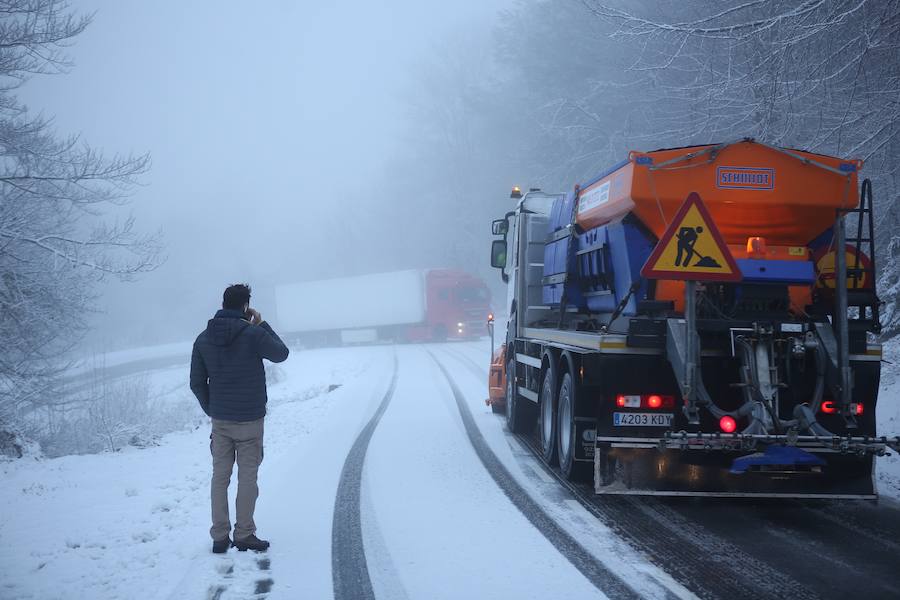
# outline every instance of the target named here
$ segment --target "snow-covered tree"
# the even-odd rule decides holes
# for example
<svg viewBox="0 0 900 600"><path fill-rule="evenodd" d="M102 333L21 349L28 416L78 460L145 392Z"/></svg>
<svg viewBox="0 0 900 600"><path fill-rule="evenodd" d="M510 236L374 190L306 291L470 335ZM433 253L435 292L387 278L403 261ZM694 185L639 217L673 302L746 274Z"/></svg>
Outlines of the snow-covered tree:
<svg viewBox="0 0 900 600"><path fill-rule="evenodd" d="M113 223L102 218L104 210L124 204L128 193L149 165L149 156L105 156L75 137L59 137L47 118L32 115L17 99L15 91L33 75L63 73L70 67L64 47L87 28L91 17L76 15L63 0L0 0L0 340L0 430L15 428L22 411L59 400L55 389L56 377L64 365L59 358L80 338L93 296L95 282L107 276L126 278L153 268L159 261L158 239L137 233L130 217Z"/></svg>

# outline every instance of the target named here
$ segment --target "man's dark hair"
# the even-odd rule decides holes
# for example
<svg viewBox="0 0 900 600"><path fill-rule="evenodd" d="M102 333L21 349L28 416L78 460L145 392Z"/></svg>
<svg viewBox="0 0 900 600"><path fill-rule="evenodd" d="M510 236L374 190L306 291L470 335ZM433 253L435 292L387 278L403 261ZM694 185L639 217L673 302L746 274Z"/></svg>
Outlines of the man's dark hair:
<svg viewBox="0 0 900 600"><path fill-rule="evenodd" d="M225 289L223 296L223 301L222 305L223 309L239 310L243 310L245 304L249 303L251 295L251 287L247 284L233 284Z"/></svg>

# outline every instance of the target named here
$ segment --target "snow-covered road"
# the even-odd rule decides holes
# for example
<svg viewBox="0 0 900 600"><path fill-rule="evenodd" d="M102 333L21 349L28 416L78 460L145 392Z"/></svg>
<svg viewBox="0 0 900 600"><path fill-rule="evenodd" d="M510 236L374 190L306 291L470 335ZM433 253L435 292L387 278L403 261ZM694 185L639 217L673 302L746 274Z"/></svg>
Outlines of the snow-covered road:
<svg viewBox="0 0 900 600"><path fill-rule="evenodd" d="M488 343L380 346L295 352L277 371L277 381L271 387L257 517L260 535L273 543L267 555L235 552L216 557L209 552L208 427L167 435L158 446L104 454L0 463L0 598L270 598L359 599L558 598L818 597L853 588L877 598L900 593L899 512L892 508L842 504L692 502L625 498L588 499L577 488L565 489L484 404ZM153 378L169 390L186 379L186 368L157 370ZM195 402L184 389L174 393L172 401ZM115 376L127 376L130 367L122 365Z"/></svg>

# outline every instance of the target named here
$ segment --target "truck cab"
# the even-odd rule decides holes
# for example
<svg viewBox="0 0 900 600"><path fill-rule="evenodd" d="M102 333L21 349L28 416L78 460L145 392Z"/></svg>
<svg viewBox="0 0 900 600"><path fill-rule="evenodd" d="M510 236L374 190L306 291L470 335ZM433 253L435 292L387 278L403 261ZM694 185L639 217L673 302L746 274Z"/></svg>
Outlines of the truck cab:
<svg viewBox="0 0 900 600"><path fill-rule="evenodd" d="M433 340L457 339L471 339L481 337L485 332L484 322L490 311L490 293L484 281L479 278L462 271L447 269L432 269L426 275L426 319Z"/></svg>
<svg viewBox="0 0 900 600"><path fill-rule="evenodd" d="M512 195L518 201L515 210L509 212L502 218L493 222L492 231L501 238L493 241L491 256L491 266L500 270L501 277L508 287L505 302L507 342L519 334L519 325L540 321L548 317L548 308L542 302L542 288L544 249L543 241L546 237L554 204L559 202L566 195L549 193L534 188L522 196L516 187ZM520 232L524 232L520 240Z"/></svg>

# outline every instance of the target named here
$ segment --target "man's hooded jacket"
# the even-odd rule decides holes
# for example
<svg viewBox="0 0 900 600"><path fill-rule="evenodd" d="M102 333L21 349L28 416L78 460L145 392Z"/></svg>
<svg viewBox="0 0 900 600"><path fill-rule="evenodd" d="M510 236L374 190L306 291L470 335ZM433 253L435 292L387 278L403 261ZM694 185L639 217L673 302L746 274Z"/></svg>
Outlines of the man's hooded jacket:
<svg viewBox="0 0 900 600"><path fill-rule="evenodd" d="M256 420L265 416L267 399L266 382L263 359L278 363L288 358L289 350L266 322L252 326L241 311L222 309L208 323L207 328L198 336L193 346L190 377L190 386L205 413L215 419L239 422Z"/></svg>

